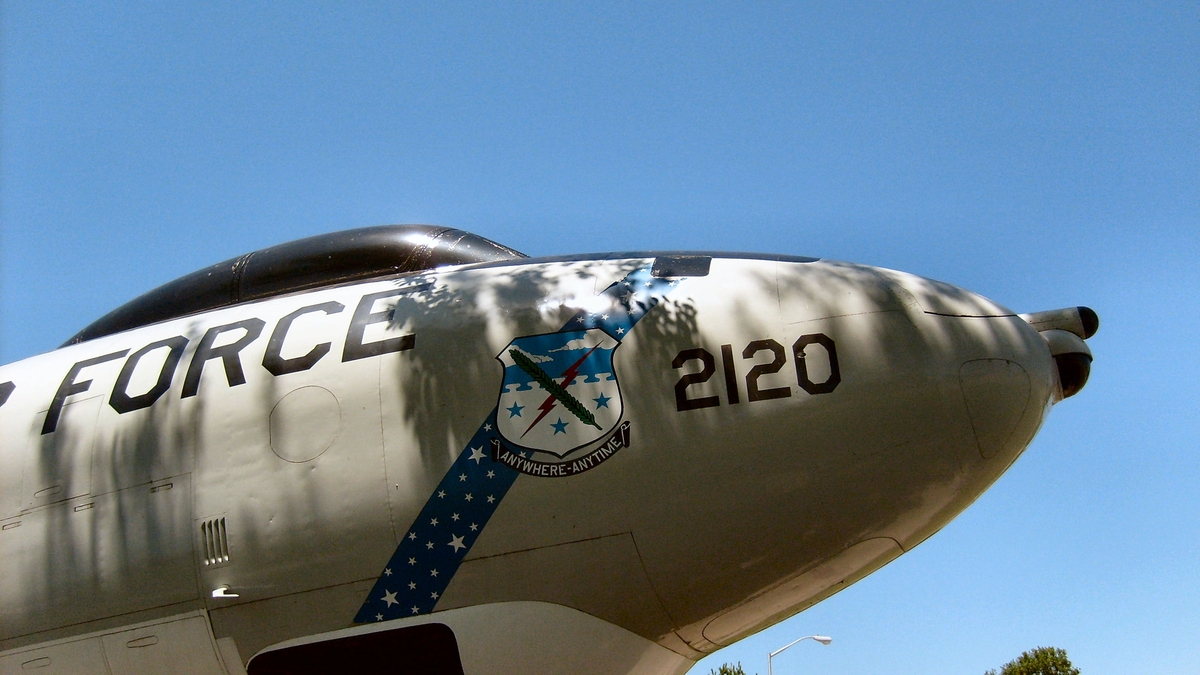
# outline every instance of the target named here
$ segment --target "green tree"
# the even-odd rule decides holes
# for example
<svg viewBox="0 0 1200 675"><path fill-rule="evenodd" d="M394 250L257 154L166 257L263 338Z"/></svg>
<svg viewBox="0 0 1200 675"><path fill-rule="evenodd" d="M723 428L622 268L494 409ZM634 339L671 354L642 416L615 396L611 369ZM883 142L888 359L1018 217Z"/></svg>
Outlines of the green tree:
<svg viewBox="0 0 1200 675"><path fill-rule="evenodd" d="M1068 658L1065 650L1052 647L1039 647L1030 651L1024 652L1016 659L1004 665L998 675L1080 675L1080 670L1072 665ZM986 671L985 675L997 675L997 670Z"/></svg>
<svg viewBox="0 0 1200 675"><path fill-rule="evenodd" d="M710 670L710 675L746 675L739 661L735 666L727 663L720 666L720 668L715 670Z"/></svg>

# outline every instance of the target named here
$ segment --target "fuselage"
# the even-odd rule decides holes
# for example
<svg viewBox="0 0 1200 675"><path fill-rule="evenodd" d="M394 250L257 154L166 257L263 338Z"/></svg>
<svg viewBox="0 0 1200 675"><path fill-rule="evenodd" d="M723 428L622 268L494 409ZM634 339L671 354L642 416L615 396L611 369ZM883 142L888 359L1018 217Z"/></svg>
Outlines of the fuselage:
<svg viewBox="0 0 1200 675"><path fill-rule="evenodd" d="M619 632L640 656L595 666L594 672L680 672L705 654L800 611L885 564L938 530L979 496L1027 446L1061 391L1051 347L1028 321L976 294L899 272L813 259L727 254L640 254L510 261L450 267L272 297L103 336L0 368L0 384L12 382L0 419L0 665L32 663L39 651L95 640L104 654L139 639L128 627L188 624L219 672L237 672L252 655L276 646L440 621L453 628L466 672L506 672L459 624L529 615L537 631L513 628L512 643L536 652L567 610Z"/></svg>

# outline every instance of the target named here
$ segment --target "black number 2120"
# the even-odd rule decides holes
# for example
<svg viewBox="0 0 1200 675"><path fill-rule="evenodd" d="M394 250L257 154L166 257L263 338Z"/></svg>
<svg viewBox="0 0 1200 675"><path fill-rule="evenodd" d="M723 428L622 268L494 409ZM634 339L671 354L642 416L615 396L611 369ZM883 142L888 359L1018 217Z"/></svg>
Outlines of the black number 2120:
<svg viewBox="0 0 1200 675"><path fill-rule="evenodd" d="M811 395L831 393L842 380L834 341L823 333L802 335L791 347L798 386ZM756 364L745 375L746 398L750 402L791 397L792 389L787 386L760 389L759 377L777 373L787 364L786 348L774 339L751 340L742 351L742 359L752 359L761 352L769 352L774 356L770 362ZM712 353L702 348L691 348L680 351L672 362L672 368L681 369L690 361L700 361L701 370L683 374L674 386L677 410L681 411L718 406L722 403L718 395L690 398L687 390L692 385L706 382L717 372L716 359ZM732 345L721 345L721 356L727 402L733 406L741 401L735 366ZM805 353L809 345L819 345L826 353L830 373L823 382L815 382L810 378Z"/></svg>

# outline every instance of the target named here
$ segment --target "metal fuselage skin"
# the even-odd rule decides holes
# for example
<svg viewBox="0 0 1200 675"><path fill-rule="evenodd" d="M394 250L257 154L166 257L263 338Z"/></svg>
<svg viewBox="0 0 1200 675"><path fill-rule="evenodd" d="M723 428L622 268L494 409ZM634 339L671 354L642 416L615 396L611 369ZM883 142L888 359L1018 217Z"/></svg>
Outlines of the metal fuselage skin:
<svg viewBox="0 0 1200 675"><path fill-rule="evenodd" d="M239 672L250 655L287 641L356 630L354 618L392 592L383 609L414 609L398 625L494 608L492 623L531 612L548 625L562 608L644 644L642 657L594 666L593 672L680 672L701 656L811 606L920 543L975 500L1022 453L1060 393L1047 341L1014 313L962 289L901 273L837 262L730 256L714 256L706 271L647 278L655 256L519 261L458 267L272 298L99 338L0 368L0 384L12 382L0 416L0 672L34 662L40 648L93 634L104 652L144 639L125 629L185 617L203 629L190 638L222 672ZM533 429L586 423L559 399L512 408L503 397L514 339L566 331L571 321L608 315L614 302L638 303L638 289L614 294L613 283L655 278L661 293L627 334L595 337L613 341L611 376L576 382L548 373L604 419L603 437L583 448L544 452L507 437L505 452L541 463L502 466L494 448L469 447L492 419L511 425L550 409ZM471 522L450 506L437 526L417 521L473 452L472 499L496 498L485 523ZM420 527L432 550L461 556L439 579L422 569L391 570L389 561ZM461 650L484 656L464 663L467 672L488 672L487 651L505 643L494 635L473 648L470 634L456 630ZM488 468L516 475L504 492L489 492ZM232 638L237 652L215 650L221 638ZM577 462L610 441L610 451ZM522 637L529 650L552 648Z"/></svg>

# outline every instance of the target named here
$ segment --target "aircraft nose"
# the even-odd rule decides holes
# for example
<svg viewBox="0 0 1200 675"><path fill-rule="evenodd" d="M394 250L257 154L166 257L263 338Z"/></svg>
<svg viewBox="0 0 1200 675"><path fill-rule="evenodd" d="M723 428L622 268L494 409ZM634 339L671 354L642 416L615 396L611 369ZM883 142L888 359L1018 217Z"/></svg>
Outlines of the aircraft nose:
<svg viewBox="0 0 1200 675"><path fill-rule="evenodd" d="M892 292L920 328L922 336L932 350L949 356L954 366L969 420L980 454L986 459L1003 455L1011 461L1022 451L1035 432L1049 406L1075 394L1083 388L1090 373L1092 355L1084 341L1096 333L1100 322L1096 312L1084 306L1019 315L977 294L955 286L892 270L877 270L890 284Z"/></svg>

